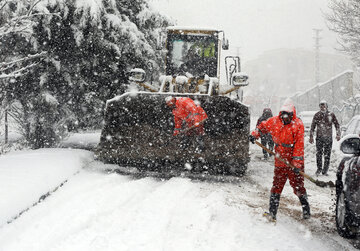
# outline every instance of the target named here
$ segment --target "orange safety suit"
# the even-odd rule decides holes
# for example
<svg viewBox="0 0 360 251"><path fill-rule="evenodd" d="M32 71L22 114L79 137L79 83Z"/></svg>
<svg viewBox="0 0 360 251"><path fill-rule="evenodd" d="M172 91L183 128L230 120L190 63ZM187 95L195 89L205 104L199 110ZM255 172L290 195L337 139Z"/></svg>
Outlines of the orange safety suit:
<svg viewBox="0 0 360 251"><path fill-rule="evenodd" d="M301 120L296 117L296 111L294 106L291 102L282 107L278 116L271 117L267 120L260 123L252 133L255 138L260 138L260 132L264 134L269 133L272 135L275 146L275 154L286 160L302 171L304 171L304 126ZM304 187L304 180L303 176L294 172L291 167L289 167L284 163L279 160L275 157L275 165L273 183L271 193L281 194L288 177L295 194L298 196L302 196L307 193ZM281 111L293 112L292 121L285 126L280 117Z"/></svg>
<svg viewBox="0 0 360 251"><path fill-rule="evenodd" d="M175 125L174 134L172 135L176 136L180 131L194 126L194 130L190 130L186 132L186 135L204 135L204 126L201 122L208 117L205 111L199 106L197 106L191 98L184 97L182 98L177 98L176 100L175 107L172 112L174 116L174 121Z"/></svg>

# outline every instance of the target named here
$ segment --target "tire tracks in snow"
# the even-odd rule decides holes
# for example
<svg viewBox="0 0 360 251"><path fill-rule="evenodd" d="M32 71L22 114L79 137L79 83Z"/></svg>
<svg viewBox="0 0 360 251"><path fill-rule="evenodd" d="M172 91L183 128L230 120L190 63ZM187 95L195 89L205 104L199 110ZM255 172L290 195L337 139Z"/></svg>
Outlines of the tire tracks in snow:
<svg viewBox="0 0 360 251"><path fill-rule="evenodd" d="M0 226L0 228L1 228L7 224L10 224L16 220L20 217L25 213L36 206L41 203L54 193L57 191L67 183L69 179L79 174L82 168L81 169L74 173L69 177L61 182L59 185L45 193L40 196L39 199L30 206L22 210L16 215L10 219L3 225ZM96 161L89 161L91 162L84 163L83 167L91 164Z"/></svg>
<svg viewBox="0 0 360 251"><path fill-rule="evenodd" d="M311 218L308 220L302 220L302 210L300 202L296 195L292 193L292 187L291 189L291 193L282 193L278 210L278 219L284 215L297 222L299 225L300 230L307 229L313 234L326 241L331 242L334 247L338 247L338 250L349 250L349 247L342 244L338 241L341 239L353 246L356 244L353 240L346 240L339 236L336 229L335 218L335 202L333 197L326 201L330 203L326 206L327 210L324 210L324 207L322 199L329 196L334 197L334 190L327 188L318 187L314 184L306 180L305 181L305 186L308 192L311 214ZM253 191L255 196L259 196L260 200L255 200L252 198L246 200L246 204L256 210L261 209L268 212L270 191L271 185L265 185L254 179L256 173L249 175L250 184L256 184L258 191ZM260 163L260 161L253 157L251 162L254 166L259 165L264 165L264 163ZM290 186L288 181L284 186ZM272 173L270 177L265 177L272 180ZM316 201L319 197L321 201ZM267 163L268 165L272 165L272 163Z"/></svg>
<svg viewBox="0 0 360 251"><path fill-rule="evenodd" d="M253 170L249 170L249 172L244 176L240 178L238 183L215 183L204 181L192 181L192 182L201 184L200 189L204 195L202 196L207 196L216 190L221 191L226 195L226 203L231 206L239 207L244 204L255 210L254 214L260 213L261 215L264 211L268 211L269 201L269 188L252 177L257 174ZM310 231L315 234L324 234L322 233L337 235L334 218L334 211L324 211L321 207L317 207L315 203L312 203L310 198L310 204L312 216L311 220L306 221L302 219L302 211L300 203L294 194L286 195L283 193L281 197L278 215L280 218L284 215L304 226ZM318 188L312 184L306 184L306 187L313 193L323 193L323 188ZM271 169L273 169L271 161L262 163L256 156L251 160L257 165L271 165ZM242 193L248 193L248 196L239 196ZM241 198L242 203L239 203L239 197ZM272 180L272 174L271 177L266 177ZM335 205L329 205L330 208Z"/></svg>
<svg viewBox="0 0 360 251"><path fill-rule="evenodd" d="M53 189L44 194L39 197L38 201L35 202L30 206L26 208L21 211L15 216L13 217L4 224L5 225L0 226L0 228L7 224L11 224L12 222L16 220L20 217L25 213L27 212L32 208L36 206L41 203L51 195L54 193L66 183L68 182L69 178L62 182L57 186ZM72 177L78 174L79 174L80 171L76 171L72 176Z"/></svg>

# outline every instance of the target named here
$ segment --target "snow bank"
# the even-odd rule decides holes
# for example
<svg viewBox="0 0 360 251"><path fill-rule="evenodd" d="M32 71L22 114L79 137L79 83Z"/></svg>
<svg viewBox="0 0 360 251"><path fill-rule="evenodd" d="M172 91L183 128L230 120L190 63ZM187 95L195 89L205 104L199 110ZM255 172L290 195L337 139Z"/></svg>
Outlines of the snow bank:
<svg viewBox="0 0 360 251"><path fill-rule="evenodd" d="M38 201L40 197L58 186L81 169L85 165L93 159L93 154L89 152L82 150L52 149L44 149L40 150L35 150L16 152L0 156L0 221L1 226Z"/></svg>
<svg viewBox="0 0 360 251"><path fill-rule="evenodd" d="M100 131L92 132L88 132L76 133L72 134L64 140L59 144L59 147L64 148L86 149L88 150L93 149L95 149L99 142L100 141L101 131L99 130Z"/></svg>

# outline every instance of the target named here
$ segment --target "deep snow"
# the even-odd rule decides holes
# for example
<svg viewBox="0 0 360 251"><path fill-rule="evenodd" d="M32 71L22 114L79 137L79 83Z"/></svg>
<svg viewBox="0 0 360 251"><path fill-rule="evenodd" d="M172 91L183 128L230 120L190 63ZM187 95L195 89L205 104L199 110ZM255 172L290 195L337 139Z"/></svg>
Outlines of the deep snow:
<svg viewBox="0 0 360 251"><path fill-rule="evenodd" d="M44 150L30 151L32 150L15 152L0 156L0 199L0 226L3 226L8 221L17 216L17 214L37 201L41 196L54 189L63 182L79 171L86 163L90 161L92 157L92 153L82 150L76 150L56 149L58 150L42 149Z"/></svg>
<svg viewBox="0 0 360 251"><path fill-rule="evenodd" d="M84 150L52 149L29 151L22 151L0 156L0 191L2 200L0 206L0 250L166 250L354 250L349 241L342 238L336 233L334 218L334 191L328 188L319 188L307 181L305 183L308 193L313 217L307 221L302 220L300 204L287 182L282 196L276 226L266 221L262 214L268 207L269 190L271 186L273 169L271 161L260 161L261 152L256 145L251 145L252 159L246 176L238 184L200 182L182 178L173 178L169 180L162 180L151 178L137 179L103 171L114 166L94 161L92 153ZM311 176L315 171L313 145L306 144L306 170ZM30 206L42 195L64 181L68 180L65 184L43 201L35 206ZM335 162L340 160L338 151L334 146L335 159L330 171L330 176L321 179L334 180ZM4 224L25 207L31 208L10 224Z"/></svg>

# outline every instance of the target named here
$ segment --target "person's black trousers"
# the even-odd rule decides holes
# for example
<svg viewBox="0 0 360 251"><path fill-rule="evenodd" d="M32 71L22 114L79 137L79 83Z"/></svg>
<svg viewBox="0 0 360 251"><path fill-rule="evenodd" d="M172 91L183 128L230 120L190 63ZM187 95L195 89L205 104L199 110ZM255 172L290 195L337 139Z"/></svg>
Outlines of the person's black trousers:
<svg viewBox="0 0 360 251"><path fill-rule="evenodd" d="M268 147L272 152L274 147L274 142L273 142L271 134L264 134L266 135L261 135L261 144L265 146L266 147ZM263 149L264 158L267 158L268 156L268 155L267 151Z"/></svg>
<svg viewBox="0 0 360 251"><path fill-rule="evenodd" d="M186 136L188 135L183 135L181 138L181 143L180 147L183 149L187 149L188 148L192 145L194 145L196 148L198 152L203 152L205 148L204 145L204 139L203 135L192 135Z"/></svg>
<svg viewBox="0 0 360 251"><path fill-rule="evenodd" d="M316 139L316 155L317 169L317 173L323 172L322 173L322 174L326 174L329 168L330 160L332 145L332 137L319 137L317 138ZM324 166L322 166L322 159L324 155Z"/></svg>

